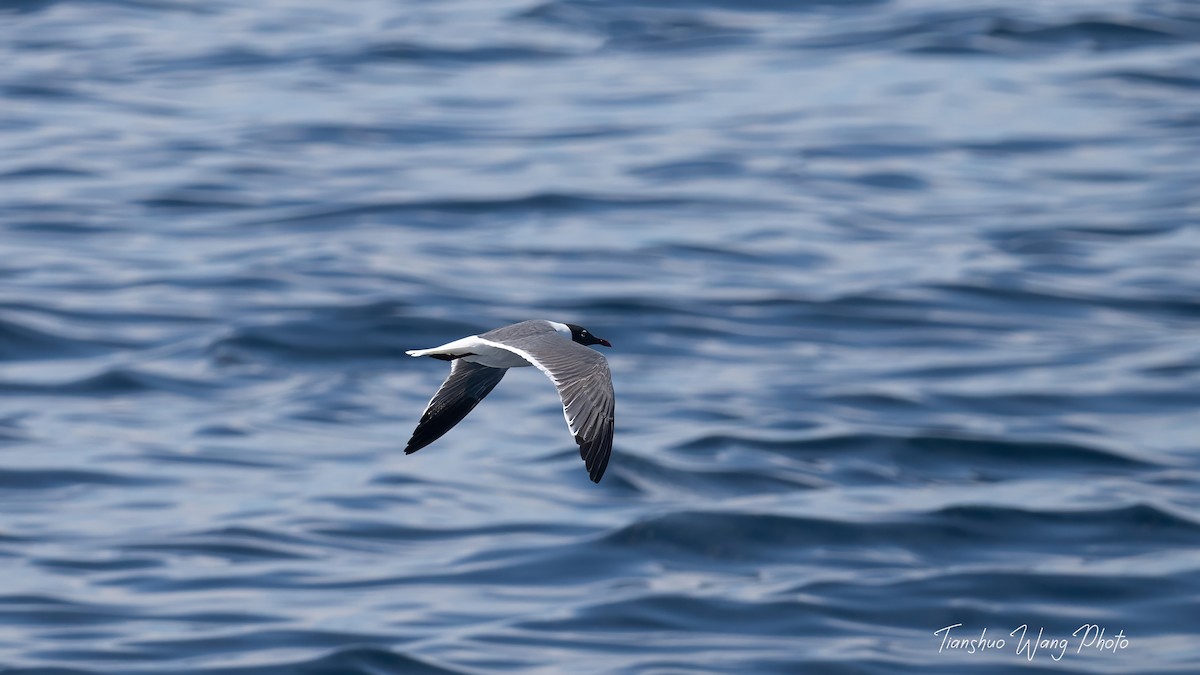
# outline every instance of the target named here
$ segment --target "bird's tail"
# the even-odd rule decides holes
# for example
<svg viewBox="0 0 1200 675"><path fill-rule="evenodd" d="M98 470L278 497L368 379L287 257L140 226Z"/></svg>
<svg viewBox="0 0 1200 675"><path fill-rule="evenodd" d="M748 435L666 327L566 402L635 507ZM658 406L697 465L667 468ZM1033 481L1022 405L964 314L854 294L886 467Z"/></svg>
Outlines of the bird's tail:
<svg viewBox="0 0 1200 675"><path fill-rule="evenodd" d="M406 351L407 354L414 357L429 356L435 359L446 361L451 361L468 356L474 356L475 354L469 352L452 354L443 352L438 349L428 349L424 350L410 350Z"/></svg>

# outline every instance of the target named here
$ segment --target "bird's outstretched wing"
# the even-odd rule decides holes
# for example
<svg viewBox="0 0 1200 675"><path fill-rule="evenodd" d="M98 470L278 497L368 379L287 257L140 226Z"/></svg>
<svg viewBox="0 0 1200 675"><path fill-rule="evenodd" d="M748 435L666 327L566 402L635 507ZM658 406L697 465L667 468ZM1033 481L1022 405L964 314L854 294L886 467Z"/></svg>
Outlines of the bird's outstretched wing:
<svg viewBox="0 0 1200 675"><path fill-rule="evenodd" d="M441 437L463 419L503 378L506 369L489 367L457 359L452 362L450 374L430 401L405 449L406 455L415 452Z"/></svg>
<svg viewBox="0 0 1200 675"><path fill-rule="evenodd" d="M598 483L603 475L611 457L615 415L615 400L610 371L605 356L580 344L564 339L555 333L544 333L510 339L480 338L496 347L508 350L528 361L548 376L558 389L568 427L575 438L592 481Z"/></svg>

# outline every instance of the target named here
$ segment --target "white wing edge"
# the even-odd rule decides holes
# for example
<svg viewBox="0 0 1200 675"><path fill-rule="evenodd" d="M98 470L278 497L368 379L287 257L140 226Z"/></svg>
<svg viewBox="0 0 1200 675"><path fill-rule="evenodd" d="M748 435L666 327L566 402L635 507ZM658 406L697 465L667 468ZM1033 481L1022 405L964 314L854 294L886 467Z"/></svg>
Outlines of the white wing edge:
<svg viewBox="0 0 1200 675"><path fill-rule="evenodd" d="M537 368L547 376L558 389L562 383L539 361L531 354L523 350L502 343L489 340L482 338L476 338L482 343L508 351L524 359ZM572 421L568 418L565 404L562 404L563 415L569 430L573 435L576 433L572 426Z"/></svg>

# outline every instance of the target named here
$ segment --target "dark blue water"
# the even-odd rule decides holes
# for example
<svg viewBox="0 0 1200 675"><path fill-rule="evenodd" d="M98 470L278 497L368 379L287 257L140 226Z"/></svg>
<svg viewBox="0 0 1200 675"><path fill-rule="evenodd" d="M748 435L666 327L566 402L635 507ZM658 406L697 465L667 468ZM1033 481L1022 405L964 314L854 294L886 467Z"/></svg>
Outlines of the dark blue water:
<svg viewBox="0 0 1200 675"><path fill-rule="evenodd" d="M1180 0L952 3L946 0L299 2L32 0L0 4L0 670L33 673L1197 673L1200 665L1200 3ZM616 452L601 485L589 483L549 382L532 368L513 373L458 429L412 457L400 452L446 365L403 353L530 317L579 322L606 338L618 396ZM1005 639L1004 648L946 647L935 631L954 624L953 637ZM1123 636L1113 648L1079 647L1085 625ZM1020 628L1070 645L1021 651Z"/></svg>

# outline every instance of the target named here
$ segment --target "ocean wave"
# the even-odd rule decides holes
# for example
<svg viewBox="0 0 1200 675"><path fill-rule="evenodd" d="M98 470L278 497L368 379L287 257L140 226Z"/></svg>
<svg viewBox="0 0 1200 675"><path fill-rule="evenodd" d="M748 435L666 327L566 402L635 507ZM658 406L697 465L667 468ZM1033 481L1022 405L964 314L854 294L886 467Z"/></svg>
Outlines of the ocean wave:
<svg viewBox="0 0 1200 675"><path fill-rule="evenodd" d="M134 475L95 470L55 468L32 469L9 468L0 469L0 490L11 491L40 490L51 490L83 486L125 487L129 488L173 485L179 483L174 479L160 476Z"/></svg>
<svg viewBox="0 0 1200 675"><path fill-rule="evenodd" d="M971 504L951 506L887 518L849 520L775 513L739 513L723 511L695 511L675 512L631 523L602 536L589 546L633 556L634 552L669 561L703 560L715 565L817 562L835 559L853 560L858 565L869 563L860 553L882 562L890 554L890 566L910 569L922 564L970 564L1002 562L1020 552L1054 551L1071 542L1089 546L1097 553L1137 553L1148 543L1163 550L1187 550L1200 524L1145 503L1115 508L1036 510L994 505Z"/></svg>
<svg viewBox="0 0 1200 675"><path fill-rule="evenodd" d="M577 609L569 618L552 621L538 620L522 622L517 627L531 631L595 633L600 632L623 633L654 633L673 632L729 635L746 634L762 636L833 635L837 632L821 615L820 608L814 603L795 600L768 600L740 601L721 598L662 594L601 603Z"/></svg>
<svg viewBox="0 0 1200 675"><path fill-rule="evenodd" d="M128 367L112 366L95 373L58 382L0 381L0 394L50 396L129 395L152 392L165 392L186 395L196 395L211 391L219 386L210 380L172 376L156 372L152 373Z"/></svg>
<svg viewBox="0 0 1200 675"><path fill-rule="evenodd" d="M439 214L529 216L544 213L602 212L616 210L661 210L685 207L703 208L739 204L738 202L707 198L601 195L547 192L521 196L490 198L476 198L472 197L423 199L347 205L331 208L325 206L307 209L303 212L244 223L249 226L269 226L332 223L342 225L364 216L386 221L388 216L427 213Z"/></svg>
<svg viewBox="0 0 1200 675"><path fill-rule="evenodd" d="M1174 45L1199 40L1200 33L1191 23L1172 17L1132 13L1125 15L1085 14L1048 19L1009 10L987 8L961 12L935 12L909 17L899 22L892 19L887 27L861 27L802 40L796 45L808 49L853 49L889 47L918 54L950 56L983 55L1027 58L1045 49L1111 51Z"/></svg>
<svg viewBox="0 0 1200 675"><path fill-rule="evenodd" d="M1096 616L1098 620L1113 620L1126 603L1146 602L1155 606L1161 618L1147 619L1146 624L1164 628L1183 618L1184 610L1176 600L1179 593L1195 593L1195 578L1088 573L1052 573L1021 569L1008 570L932 573L885 583L862 583L835 581L808 584L792 591L817 602L849 620L868 620L877 625L905 628L916 624L940 627L960 622L967 625L1062 625L1067 614ZM979 588L988 589L982 593L971 591L974 600L969 606L951 607L935 599L964 593ZM895 602L891 608L874 607L879 594L886 592ZM989 603L999 607L988 612Z"/></svg>
<svg viewBox="0 0 1200 675"><path fill-rule="evenodd" d="M0 361L10 361L61 358L75 358L111 352L126 345L118 342L79 337L36 328L10 315L6 317L0 316Z"/></svg>
<svg viewBox="0 0 1200 675"><path fill-rule="evenodd" d="M381 673L390 673L420 675L465 675L470 672L441 665L428 660L377 647L356 646L343 649L312 659L285 662L273 665L208 668L198 669L181 669L174 672L190 675L323 675L334 673L349 675L377 675Z"/></svg>
<svg viewBox="0 0 1200 675"><path fill-rule="evenodd" d="M298 307L289 312L301 317L275 323L242 326L208 343L206 353L219 362L237 360L240 354L267 354L278 358L301 359L311 363L315 359L399 358L405 356L405 351L424 346L428 343L443 343L460 336L482 332L488 328L456 320L412 317L406 303L382 301L355 305Z"/></svg>
<svg viewBox="0 0 1200 675"><path fill-rule="evenodd" d="M424 65L438 65L455 66L465 64L493 64L516 61L559 59L574 56L575 52L535 45L507 44L474 45L469 47L440 46L410 41L396 41L373 44L349 54L339 54L335 61L348 64L375 61L394 61L418 63Z"/></svg>
<svg viewBox="0 0 1200 675"><path fill-rule="evenodd" d="M1035 465L1043 467L1122 467L1131 468L1155 466L1155 461L1123 451L1078 443L981 437L962 434L904 434L892 435L880 433L851 432L832 434L825 433L777 437L754 436L742 434L709 434L680 443L674 448L686 454L702 453L708 455L724 449L745 448L804 457L820 456L830 458L863 455L892 460L908 466L935 467L940 464L956 465L963 463L976 467L1009 465L1015 467Z"/></svg>
<svg viewBox="0 0 1200 675"><path fill-rule="evenodd" d="M669 464L657 458L653 461L631 454L624 454L621 459L619 471L624 483L641 492L656 492L665 491L689 493L702 496L715 497L756 494L790 494L800 490L810 490L828 487L828 483L816 477L786 471L781 467L773 466L760 469L725 467L685 467Z"/></svg>

